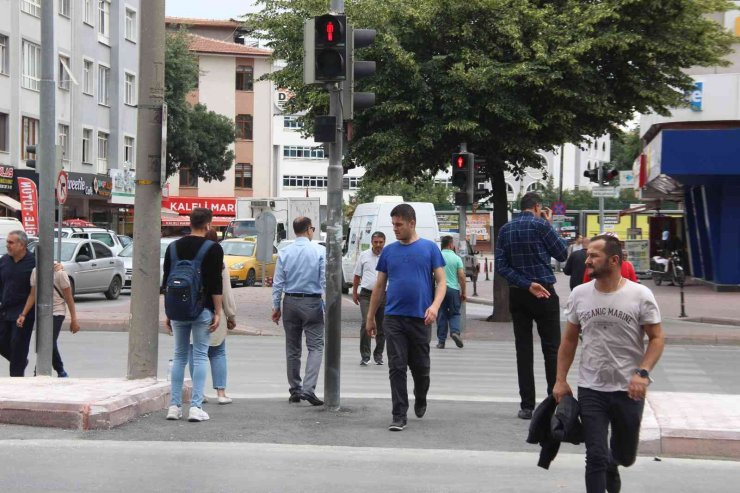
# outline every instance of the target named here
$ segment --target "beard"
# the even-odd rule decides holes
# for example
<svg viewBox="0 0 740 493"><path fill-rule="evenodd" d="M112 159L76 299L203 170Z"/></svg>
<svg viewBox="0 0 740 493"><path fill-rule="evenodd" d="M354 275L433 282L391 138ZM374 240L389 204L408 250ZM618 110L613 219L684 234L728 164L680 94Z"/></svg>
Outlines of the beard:
<svg viewBox="0 0 740 493"><path fill-rule="evenodd" d="M606 277L610 274L609 266L605 265L600 267L592 266L591 268L587 267L587 271L590 278L595 279L599 278Z"/></svg>

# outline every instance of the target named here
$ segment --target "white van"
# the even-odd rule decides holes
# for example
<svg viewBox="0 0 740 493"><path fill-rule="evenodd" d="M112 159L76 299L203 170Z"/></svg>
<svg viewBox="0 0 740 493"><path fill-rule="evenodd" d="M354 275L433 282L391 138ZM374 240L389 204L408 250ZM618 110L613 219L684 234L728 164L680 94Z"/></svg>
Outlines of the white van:
<svg viewBox="0 0 740 493"><path fill-rule="evenodd" d="M25 231L21 221L19 219L12 217L0 217L0 237L7 237L8 233L12 231L18 230Z"/></svg>
<svg viewBox="0 0 740 493"><path fill-rule="evenodd" d="M391 210L397 205L404 202L400 196L397 201L390 202L386 201L386 197L376 197L375 202L359 204L356 208L350 223L344 249L342 264L344 283L344 293L352 285L354 268L357 260L361 252L371 247L371 236L376 230L384 233L386 237L386 245L397 241L394 234L390 215ZM435 242L439 247L439 229L433 203L413 202L407 202L414 208L416 215L416 231L419 237Z"/></svg>

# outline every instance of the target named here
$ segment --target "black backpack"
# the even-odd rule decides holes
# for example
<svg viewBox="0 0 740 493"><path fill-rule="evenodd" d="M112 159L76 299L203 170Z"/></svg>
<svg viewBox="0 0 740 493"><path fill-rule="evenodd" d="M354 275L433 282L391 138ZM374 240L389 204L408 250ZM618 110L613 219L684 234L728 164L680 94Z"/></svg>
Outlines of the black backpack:
<svg viewBox="0 0 740 493"><path fill-rule="evenodd" d="M214 242L206 239L193 260L180 260L177 255L176 241L169 246L170 264L170 271L166 282L165 301L165 311L168 318L177 321L192 321L198 319L204 308L205 294L202 279L202 272L201 265L207 252Z"/></svg>

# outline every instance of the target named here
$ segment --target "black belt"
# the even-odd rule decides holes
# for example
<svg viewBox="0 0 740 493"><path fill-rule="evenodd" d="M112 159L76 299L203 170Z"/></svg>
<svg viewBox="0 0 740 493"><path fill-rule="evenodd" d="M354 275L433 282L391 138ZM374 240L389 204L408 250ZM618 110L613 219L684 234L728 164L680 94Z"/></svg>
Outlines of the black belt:
<svg viewBox="0 0 740 493"><path fill-rule="evenodd" d="M285 296L303 298L320 298L322 295L319 293L285 293Z"/></svg>
<svg viewBox="0 0 740 493"><path fill-rule="evenodd" d="M532 281L539 284L549 291L552 291L551 287L552 288L554 289L555 284L548 284L536 281ZM510 285L510 288L526 290L530 289L528 288L530 287L524 288L522 288L518 286L512 285Z"/></svg>
<svg viewBox="0 0 740 493"><path fill-rule="evenodd" d="M361 294L373 295L372 294L373 291L371 289L361 288L360 293Z"/></svg>

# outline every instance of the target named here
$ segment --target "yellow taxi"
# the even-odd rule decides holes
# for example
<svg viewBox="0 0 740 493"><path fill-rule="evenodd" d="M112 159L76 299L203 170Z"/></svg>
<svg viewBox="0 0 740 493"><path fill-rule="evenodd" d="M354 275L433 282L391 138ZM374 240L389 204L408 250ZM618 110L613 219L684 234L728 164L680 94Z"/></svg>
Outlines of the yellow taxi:
<svg viewBox="0 0 740 493"><path fill-rule="evenodd" d="M257 280L262 280L262 272L263 264L257 260L257 242L255 237L245 237L244 238L230 239L222 241L221 245L224 252L224 262L228 269L232 286L236 286L239 282L246 286L254 286ZM264 264L265 270L265 277L273 277L277 256L277 250L273 247L272 261L268 263Z"/></svg>

